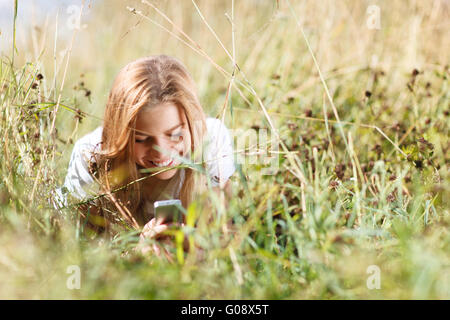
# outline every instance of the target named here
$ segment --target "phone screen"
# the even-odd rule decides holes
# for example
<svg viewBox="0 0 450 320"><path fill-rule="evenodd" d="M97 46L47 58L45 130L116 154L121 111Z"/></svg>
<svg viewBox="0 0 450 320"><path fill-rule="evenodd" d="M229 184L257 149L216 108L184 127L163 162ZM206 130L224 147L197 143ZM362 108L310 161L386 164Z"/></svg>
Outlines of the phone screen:
<svg viewBox="0 0 450 320"><path fill-rule="evenodd" d="M156 201L154 204L155 214L155 219L164 218L165 223L183 223L182 217L181 202L179 199L173 199L171 200Z"/></svg>

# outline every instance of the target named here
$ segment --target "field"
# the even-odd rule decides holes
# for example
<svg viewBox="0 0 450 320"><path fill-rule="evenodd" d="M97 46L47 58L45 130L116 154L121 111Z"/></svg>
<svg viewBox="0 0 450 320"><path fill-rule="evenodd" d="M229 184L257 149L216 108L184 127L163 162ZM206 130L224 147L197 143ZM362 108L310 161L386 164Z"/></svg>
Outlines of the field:
<svg viewBox="0 0 450 320"><path fill-rule="evenodd" d="M156 1L65 1L59 12L42 9L29 21L20 14L30 3L16 0L18 13L15 19L14 1L9 5L11 25L1 31L0 90L0 298L5 299L450 299L449 132L449 68L450 38L448 34L450 2L446 0L426 1L331 1L262 0L232 1ZM233 197L228 200L209 192L187 209L191 223L198 220L197 228L185 229L192 242L203 249L203 256L194 251L184 254L178 241L174 248L174 264L151 255L143 256L132 251L138 238L136 232L125 231L113 241L82 236L79 224L74 223L77 212L72 206L56 211L51 204L54 190L63 184L74 141L101 124L104 108L113 78L123 65L139 57L162 53L175 56L187 66L197 84L199 97L208 116L225 118L225 124L234 132L246 132L249 138L237 143L238 169L231 179ZM259 132L267 132L273 141L255 140ZM226 221L232 219L236 231L227 230ZM213 204L211 211L200 210L207 201ZM202 223L209 214L215 218L211 224ZM73 280L79 270L81 281ZM270 160L270 173L265 162Z"/></svg>

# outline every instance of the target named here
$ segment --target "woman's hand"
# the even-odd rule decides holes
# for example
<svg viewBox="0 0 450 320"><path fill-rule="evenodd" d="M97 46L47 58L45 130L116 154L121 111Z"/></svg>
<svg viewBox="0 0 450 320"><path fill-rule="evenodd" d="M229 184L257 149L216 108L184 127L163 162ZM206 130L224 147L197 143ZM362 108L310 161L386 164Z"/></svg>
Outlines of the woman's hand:
<svg viewBox="0 0 450 320"><path fill-rule="evenodd" d="M162 233L167 230L169 226L165 224L163 218L159 219L153 218L145 225L140 235L140 238L138 246L140 249L142 254L146 254L152 251L159 257L161 256L161 250L155 242L151 245L145 243L147 239L163 239L168 237L162 234ZM170 262L173 262L170 252L164 248L164 253L167 258Z"/></svg>
<svg viewBox="0 0 450 320"><path fill-rule="evenodd" d="M153 218L145 225L141 233L140 237L145 239L146 238L153 238L157 239L163 235L161 233L168 229L168 225L164 223L164 219L162 218L159 219Z"/></svg>

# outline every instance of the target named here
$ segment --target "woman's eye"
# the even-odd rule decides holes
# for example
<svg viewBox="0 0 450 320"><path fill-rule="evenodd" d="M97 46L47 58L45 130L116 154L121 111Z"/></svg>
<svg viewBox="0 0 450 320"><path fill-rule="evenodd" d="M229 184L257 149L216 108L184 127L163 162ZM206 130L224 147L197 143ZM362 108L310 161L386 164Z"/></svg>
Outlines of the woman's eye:
<svg viewBox="0 0 450 320"><path fill-rule="evenodd" d="M137 139L136 137L135 142L138 143L142 143L146 141L148 139Z"/></svg>
<svg viewBox="0 0 450 320"><path fill-rule="evenodd" d="M180 131L179 133L171 134L170 136L172 140L180 140L178 139L182 138L182 134Z"/></svg>

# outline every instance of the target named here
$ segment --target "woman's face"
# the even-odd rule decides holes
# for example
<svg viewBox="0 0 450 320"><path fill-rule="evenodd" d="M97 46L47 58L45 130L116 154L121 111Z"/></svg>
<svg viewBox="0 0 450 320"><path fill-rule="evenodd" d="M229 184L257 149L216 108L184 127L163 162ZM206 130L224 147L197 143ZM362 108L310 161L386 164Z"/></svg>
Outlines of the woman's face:
<svg viewBox="0 0 450 320"><path fill-rule="evenodd" d="M186 117L183 110L172 103L165 103L149 108L143 109L138 115L136 125L134 154L136 163L145 168L175 166L180 164L179 160L172 158L174 153L182 158L188 153L191 147L191 137ZM166 180L171 178L176 174L176 169L158 173L155 177L162 180ZM153 146L157 146L160 150L153 148Z"/></svg>

